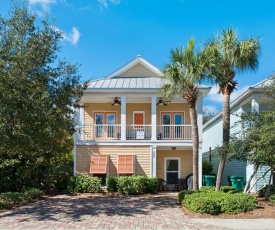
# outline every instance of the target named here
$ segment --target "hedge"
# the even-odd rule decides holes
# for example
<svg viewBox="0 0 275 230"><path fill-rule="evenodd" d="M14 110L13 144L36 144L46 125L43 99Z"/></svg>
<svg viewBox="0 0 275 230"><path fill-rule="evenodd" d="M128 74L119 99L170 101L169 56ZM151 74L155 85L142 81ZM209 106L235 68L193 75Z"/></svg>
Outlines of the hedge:
<svg viewBox="0 0 275 230"><path fill-rule="evenodd" d="M258 196L261 197L265 197L265 196L267 192L268 186L265 186L265 187L260 190L259 189ZM275 194L275 185L270 185L270 192L269 196L270 196L274 194Z"/></svg>
<svg viewBox="0 0 275 230"><path fill-rule="evenodd" d="M32 200L41 198L44 194L44 192L38 189L32 188L30 188L20 193L18 192L12 192L0 193L0 208L10 208L14 205L25 204L31 202Z"/></svg>
<svg viewBox="0 0 275 230"><path fill-rule="evenodd" d="M69 189L70 192L89 193L97 193L101 192L101 178L88 176L79 176L75 177L72 177L71 180L70 184L68 189Z"/></svg>
<svg viewBox="0 0 275 230"><path fill-rule="evenodd" d="M193 211L201 213L207 213L215 215L222 213L231 214L237 214L237 213L250 211L256 208L257 204L257 199L253 196L248 194L236 193L235 194L229 193L210 191L200 191L193 193L185 195L182 201L182 205L187 208Z"/></svg>
<svg viewBox="0 0 275 230"><path fill-rule="evenodd" d="M155 193L157 192L158 180L157 178L148 178L144 176L123 176L119 177L111 177L107 179L107 191L110 192L118 192L122 194L128 195L132 195L148 193Z"/></svg>

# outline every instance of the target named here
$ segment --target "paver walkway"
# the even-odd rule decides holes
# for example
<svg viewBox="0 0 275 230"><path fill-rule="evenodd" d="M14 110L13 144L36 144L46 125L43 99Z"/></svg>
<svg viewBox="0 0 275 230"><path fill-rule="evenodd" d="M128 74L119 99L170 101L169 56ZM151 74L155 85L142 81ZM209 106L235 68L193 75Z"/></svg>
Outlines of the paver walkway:
<svg viewBox="0 0 275 230"><path fill-rule="evenodd" d="M121 196L99 195L83 194L75 196L71 195L60 195L48 198L44 200L21 207L11 211L0 213L0 229L48 229L46 228L55 229L221 229L219 227L194 221L185 216L176 202L176 193L163 194L165 193L151 196Z"/></svg>

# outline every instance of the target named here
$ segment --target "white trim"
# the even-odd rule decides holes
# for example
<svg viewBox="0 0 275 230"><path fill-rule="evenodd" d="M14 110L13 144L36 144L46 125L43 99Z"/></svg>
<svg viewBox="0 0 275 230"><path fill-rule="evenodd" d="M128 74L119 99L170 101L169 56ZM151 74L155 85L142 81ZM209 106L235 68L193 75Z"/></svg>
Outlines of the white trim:
<svg viewBox="0 0 275 230"><path fill-rule="evenodd" d="M164 157L164 180L167 181L166 166L167 166L166 163L167 160L178 160L178 178L180 178L181 172L181 167L180 169L181 163L181 158L179 157Z"/></svg>
<svg viewBox="0 0 275 230"><path fill-rule="evenodd" d="M152 96L151 99L151 128L152 126L151 135L151 139L152 141L156 141L157 139L157 118L156 111L157 113L156 102L157 104L156 99L157 99L156 96Z"/></svg>
<svg viewBox="0 0 275 230"><path fill-rule="evenodd" d="M151 150L152 148L151 155L152 159L151 166L152 176L150 177L156 177L156 171L157 159L156 161L157 157L157 148L156 146L152 146Z"/></svg>
<svg viewBox="0 0 275 230"><path fill-rule="evenodd" d="M77 158L76 157L76 144L74 144L74 175L75 177L77 173L76 168L76 162Z"/></svg>
<svg viewBox="0 0 275 230"><path fill-rule="evenodd" d="M163 73L156 67L150 63L140 56L137 56L137 57L128 63L112 73L105 78L111 78L116 77L121 75L136 65L139 64L143 65L143 66L151 71L159 77L163 76Z"/></svg>
<svg viewBox="0 0 275 230"><path fill-rule="evenodd" d="M125 96L121 96L121 140L124 141L126 140L126 111L127 113L126 108L126 98Z"/></svg>

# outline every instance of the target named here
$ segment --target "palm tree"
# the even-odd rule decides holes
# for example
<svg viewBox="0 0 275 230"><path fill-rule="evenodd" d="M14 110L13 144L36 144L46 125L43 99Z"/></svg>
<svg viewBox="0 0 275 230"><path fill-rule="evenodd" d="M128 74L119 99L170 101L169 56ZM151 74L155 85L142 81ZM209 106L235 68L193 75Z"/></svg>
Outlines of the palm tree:
<svg viewBox="0 0 275 230"><path fill-rule="evenodd" d="M165 65L164 74L164 79L163 77L164 84L160 90L160 94L165 98L170 98L177 94L181 94L182 97L187 101L190 114L192 128L193 144L193 189L198 190L198 166L199 144L199 139L197 119L196 104L197 100L199 96L198 83L202 81L206 75L209 64L209 59L206 54L203 50L199 52L195 53L194 49L195 47L195 43L194 39L190 39L189 42L185 48L175 48L170 51L170 63Z"/></svg>
<svg viewBox="0 0 275 230"><path fill-rule="evenodd" d="M232 92L236 89L238 83L235 79L236 72L248 70L256 70L258 66L258 60L260 53L260 47L259 40L252 37L245 40L238 41L238 35L234 32L232 28L228 28L230 29L223 30L222 34L210 41L207 45L207 51L214 59L215 65L212 71L214 78L215 83L219 86L219 93L223 93L223 137L222 152L218 172L216 186L216 191L219 191L223 172L228 152L227 147L229 143L230 133L230 96Z"/></svg>

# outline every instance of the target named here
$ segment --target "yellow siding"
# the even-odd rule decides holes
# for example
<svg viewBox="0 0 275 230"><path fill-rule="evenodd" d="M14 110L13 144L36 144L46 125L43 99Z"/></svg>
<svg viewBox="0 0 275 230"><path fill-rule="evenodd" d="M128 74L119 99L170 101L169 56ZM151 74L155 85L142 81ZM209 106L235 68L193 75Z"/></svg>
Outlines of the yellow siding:
<svg viewBox="0 0 275 230"><path fill-rule="evenodd" d="M157 106L157 124L161 124L162 123L161 118L161 112L184 112L184 124L191 124L189 112L188 107L189 106L185 103L171 103L166 106Z"/></svg>
<svg viewBox="0 0 275 230"><path fill-rule="evenodd" d="M102 154L110 156L109 163L109 176L117 176L117 154L132 154L136 155L135 168L135 175L143 175L150 176L150 146L144 147L139 147L105 146L90 146L80 145L76 147L76 168L77 174L89 174L90 161L92 154Z"/></svg>
<svg viewBox="0 0 275 230"><path fill-rule="evenodd" d="M121 75L119 76L122 77L130 77L128 76L135 77L156 77L158 76L147 68L143 66L143 65L139 63L140 64L138 64L131 68L127 71Z"/></svg>
<svg viewBox="0 0 275 230"><path fill-rule="evenodd" d="M126 118L126 124L133 124L133 112L136 111L144 111L145 113L145 124L150 125L151 125L151 104L147 103L139 104L141 103L127 103L126 106L127 111Z"/></svg>
<svg viewBox="0 0 275 230"><path fill-rule="evenodd" d="M166 157L179 157L180 159L180 178L186 178L186 176L192 173L192 150L157 150L157 170L156 174L158 178L165 178L164 175L165 171L164 167L165 165L164 161Z"/></svg>
<svg viewBox="0 0 275 230"><path fill-rule="evenodd" d="M85 104L84 111L84 123L87 124L93 124L94 122L94 112L108 112L106 111L112 112L116 112L116 124L120 124L121 116L121 107L119 106L111 106L111 103L104 103L100 104L98 103L95 103L91 104Z"/></svg>

